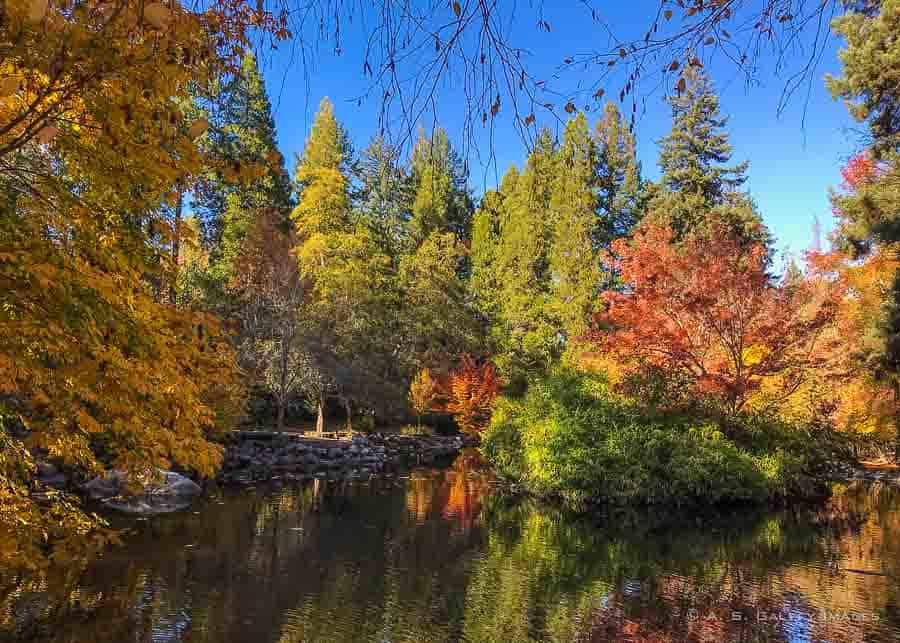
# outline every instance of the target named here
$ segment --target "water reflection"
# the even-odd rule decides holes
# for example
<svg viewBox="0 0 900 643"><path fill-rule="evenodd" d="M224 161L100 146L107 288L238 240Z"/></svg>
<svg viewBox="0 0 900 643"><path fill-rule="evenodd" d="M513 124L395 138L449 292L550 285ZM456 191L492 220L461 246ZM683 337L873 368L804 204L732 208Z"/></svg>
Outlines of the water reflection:
<svg viewBox="0 0 900 643"><path fill-rule="evenodd" d="M825 506L759 514L742 513L688 521L656 515L616 514L581 520L554 508L502 496L473 454L466 454L446 470L423 470L393 479L351 483L317 481L299 488L246 490L215 497L196 512L142 522L125 547L110 551L103 558L29 577L0 576L0 639L64 642L192 641L242 643L345 642L714 641L900 641L900 493L873 485L847 487Z"/></svg>

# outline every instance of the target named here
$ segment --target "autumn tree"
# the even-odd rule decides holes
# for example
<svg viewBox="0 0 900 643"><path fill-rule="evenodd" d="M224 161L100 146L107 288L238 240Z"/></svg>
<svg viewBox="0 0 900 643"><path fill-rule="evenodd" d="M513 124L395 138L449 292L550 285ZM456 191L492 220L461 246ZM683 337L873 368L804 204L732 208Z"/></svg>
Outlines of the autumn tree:
<svg viewBox="0 0 900 643"><path fill-rule="evenodd" d="M292 232L283 230L280 214L277 210L257 214L241 246L241 250L235 261L235 274L228 286L238 304L235 315L240 324L238 349L242 364L247 372L253 374L256 382L272 393L277 407L276 426L279 431L283 429L286 408L293 397L299 394L302 381L300 377L306 364L307 345L301 313L305 295L305 288L292 252L295 244Z"/></svg>
<svg viewBox="0 0 900 643"><path fill-rule="evenodd" d="M206 128L178 107L191 99L190 89L236 68L252 22L277 36L284 23L243 3L212 3L196 12L165 4L124 2L65 10L44 2L8 3L0 30L4 44L3 95L0 99L0 156L4 197L0 212L0 381L3 411L0 502L19 511L2 513L3 558L37 563L48 540L86 534L97 522L74 503L38 507L31 495L35 457L47 458L83 477L102 474L107 466L122 468L135 478L172 465L207 477L215 472L222 450L209 437L233 425L242 399L231 345L214 317L169 305L160 284L168 283L169 264L158 257L171 256L172 222L164 216L162 204L175 205L179 185L188 185L202 171L204 160L195 140Z"/></svg>
<svg viewBox="0 0 900 643"><path fill-rule="evenodd" d="M463 433L476 434L483 430L490 420L494 403L500 391L500 381L494 365L486 360L477 360L469 355L463 355L458 367L449 374L442 386L442 396L444 400L443 410L453 415Z"/></svg>
<svg viewBox="0 0 900 643"><path fill-rule="evenodd" d="M777 284L767 272L767 250L761 243L749 246L728 228L712 227L711 233L686 236L680 246L672 243L672 230L663 226L647 226L636 234L632 242L620 241L614 244L615 264L629 288L624 292L605 292L606 310L597 316L598 327L592 335L598 349L617 358L626 372L638 373L646 367L661 369L672 380L684 380L697 398L713 403L732 416L744 409L750 395L765 381L778 376L783 385L772 403L789 398L814 369L822 367L828 352L821 335L836 313L832 295L814 299L808 283Z"/></svg>
<svg viewBox="0 0 900 643"><path fill-rule="evenodd" d="M900 234L900 99L899 71L900 49L896 36L900 23L900 1L886 0L878 3L853 3L851 12L834 22L834 31L846 39L847 46L839 54L842 65L842 76L827 78L827 83L834 97L843 98L852 116L867 127L867 150L851 159L845 169L843 190L831 196L838 219L838 241L852 250L852 255L865 261L896 255ZM900 270L896 270L879 309L880 317L875 328L882 341L879 349L868 354L875 377L893 387L897 441L896 452L900 455Z"/></svg>
<svg viewBox="0 0 900 643"><path fill-rule="evenodd" d="M304 371L307 391L315 390L317 413L322 418L329 390L342 399L350 415L351 400L377 398L376 385L389 387L384 376L388 369L390 326L387 315L394 290L391 286L390 259L381 253L369 227L353 220L349 190L350 151L347 136L335 117L332 104L326 98L321 105L297 168L297 182L300 186L300 199L291 216L297 230L298 244L295 251L301 278L309 282L309 290L302 311L310 353Z"/></svg>
<svg viewBox="0 0 900 643"><path fill-rule="evenodd" d="M432 409L436 401L439 394L439 387L438 380L433 377L430 370L426 368L418 372L410 385L409 392L409 402L412 409L416 414L417 418L417 423L421 428L421 416Z"/></svg>

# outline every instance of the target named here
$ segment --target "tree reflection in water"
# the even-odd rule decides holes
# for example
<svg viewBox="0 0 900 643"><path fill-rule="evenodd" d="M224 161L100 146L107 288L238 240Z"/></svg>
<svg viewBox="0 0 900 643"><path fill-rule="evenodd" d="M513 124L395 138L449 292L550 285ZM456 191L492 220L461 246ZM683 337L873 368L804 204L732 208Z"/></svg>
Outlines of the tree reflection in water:
<svg viewBox="0 0 900 643"><path fill-rule="evenodd" d="M364 482L311 482L301 487L256 489L222 493L195 511L141 522L125 544L98 559L78 561L37 574L0 576L0 639L64 642L192 641L241 643L390 641L395 642L660 641L894 641L900 639L900 498L898 490L863 484L843 488L827 505L764 513L737 512L688 520L655 512L603 514L584 519L538 502L504 496L473 454L465 454L448 469L416 470L407 476Z"/></svg>

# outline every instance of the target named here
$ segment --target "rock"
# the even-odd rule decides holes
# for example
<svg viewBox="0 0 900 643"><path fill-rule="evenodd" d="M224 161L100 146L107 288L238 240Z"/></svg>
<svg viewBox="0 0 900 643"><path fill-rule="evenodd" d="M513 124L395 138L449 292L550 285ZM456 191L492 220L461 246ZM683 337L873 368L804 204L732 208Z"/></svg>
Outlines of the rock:
<svg viewBox="0 0 900 643"><path fill-rule="evenodd" d="M102 501L107 507L127 513L143 515L152 515L180 510L189 506L196 497L202 494L202 488L189 478L174 472L157 470L162 479L148 484L142 492L132 495L124 495L126 478L124 472L115 470L102 478L96 478L82 487L92 499Z"/></svg>
<svg viewBox="0 0 900 643"><path fill-rule="evenodd" d="M82 488L91 500L106 500L115 496L119 495L124 486L125 478L124 472L117 470L113 470L104 477L98 477L84 484Z"/></svg>

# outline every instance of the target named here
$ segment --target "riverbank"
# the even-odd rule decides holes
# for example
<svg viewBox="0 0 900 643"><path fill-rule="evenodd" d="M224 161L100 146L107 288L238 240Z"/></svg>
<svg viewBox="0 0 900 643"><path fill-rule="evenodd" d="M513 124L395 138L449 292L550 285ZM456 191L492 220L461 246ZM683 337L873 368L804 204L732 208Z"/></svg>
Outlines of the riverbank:
<svg viewBox="0 0 900 643"><path fill-rule="evenodd" d="M363 479L405 468L436 463L454 457L464 448L478 445L479 438L461 435L451 436L407 435L376 433L344 439L317 438L302 434L265 431L235 431L224 438L224 455L221 467L213 480L196 480L181 472L160 470L142 480L129 480L123 471L113 469L102 476L88 480L80 479L77 474L46 460L39 460L32 498L43 503L53 503L60 492L77 496L104 509L138 515L152 515L183 510L215 486L248 485L270 481L294 482L316 478L339 479Z"/></svg>
<svg viewBox="0 0 900 643"><path fill-rule="evenodd" d="M229 436L222 468L216 480L224 484L248 484L275 479L291 481L308 479L314 477L347 478L367 477L397 467L431 464L441 459L454 456L465 447L477 446L479 439L467 436L440 436L385 434L354 435L351 439L324 439L291 433L240 431Z"/></svg>

